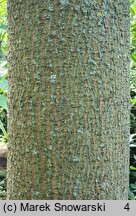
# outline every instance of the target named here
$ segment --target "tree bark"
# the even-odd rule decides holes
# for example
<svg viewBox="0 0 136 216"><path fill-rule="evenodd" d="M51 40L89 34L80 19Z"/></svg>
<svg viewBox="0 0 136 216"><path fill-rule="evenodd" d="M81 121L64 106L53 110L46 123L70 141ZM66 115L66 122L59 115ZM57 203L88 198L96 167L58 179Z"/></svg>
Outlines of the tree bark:
<svg viewBox="0 0 136 216"><path fill-rule="evenodd" d="M8 117L8 134L9 138L8 145L8 186L7 198L11 199L87 199L97 200L102 199L127 199L128 195L129 175L129 6L127 0L114 1L98 0L71 1L67 0L52 1L32 0L16 1L7 0L8 20L8 40L9 52L8 56L9 68Z"/></svg>

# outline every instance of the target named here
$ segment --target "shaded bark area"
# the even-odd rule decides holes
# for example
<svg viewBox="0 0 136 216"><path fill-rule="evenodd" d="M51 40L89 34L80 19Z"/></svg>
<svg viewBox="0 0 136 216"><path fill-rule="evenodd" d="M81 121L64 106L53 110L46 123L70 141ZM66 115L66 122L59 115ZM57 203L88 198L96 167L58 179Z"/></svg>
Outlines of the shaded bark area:
<svg viewBox="0 0 136 216"><path fill-rule="evenodd" d="M128 178L129 174L129 94L129 9L127 0L113 1L89 0L81 1L76 0L72 1L61 0L59 1L45 1L37 0L13 1L7 0L8 18L8 36L9 52L8 56L9 68L8 121L8 130L9 138L8 147L9 151L8 158L8 199L104 199L127 199L129 182Z"/></svg>

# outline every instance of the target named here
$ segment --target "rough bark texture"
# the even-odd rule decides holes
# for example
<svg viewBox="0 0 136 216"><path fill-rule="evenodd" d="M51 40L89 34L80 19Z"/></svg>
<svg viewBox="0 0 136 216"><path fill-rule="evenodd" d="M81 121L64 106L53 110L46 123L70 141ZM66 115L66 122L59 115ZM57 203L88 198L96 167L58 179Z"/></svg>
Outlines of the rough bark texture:
<svg viewBox="0 0 136 216"><path fill-rule="evenodd" d="M9 64L8 127L9 138L8 145L9 150L8 161L8 199L127 199L128 190L129 162L129 143L128 139L129 135L129 9L128 0L88 0L80 1L58 0L50 1L34 0L14 1L8 0L7 4L8 14L8 37L9 49L8 60Z"/></svg>

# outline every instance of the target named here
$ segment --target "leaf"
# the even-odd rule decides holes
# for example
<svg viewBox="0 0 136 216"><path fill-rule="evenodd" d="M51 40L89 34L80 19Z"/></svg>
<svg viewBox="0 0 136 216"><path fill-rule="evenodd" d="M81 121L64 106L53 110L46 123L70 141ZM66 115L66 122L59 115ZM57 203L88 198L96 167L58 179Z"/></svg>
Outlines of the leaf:
<svg viewBox="0 0 136 216"><path fill-rule="evenodd" d="M132 16L136 15L136 3L134 1L134 3L130 5L130 12Z"/></svg>
<svg viewBox="0 0 136 216"><path fill-rule="evenodd" d="M7 110L7 100L6 96L0 94L0 106Z"/></svg>
<svg viewBox="0 0 136 216"><path fill-rule="evenodd" d="M136 103L136 97L130 99L130 104L132 108Z"/></svg>
<svg viewBox="0 0 136 216"><path fill-rule="evenodd" d="M0 76L0 82L2 82L2 81L7 79L5 79L7 76L7 71L4 71L6 72L2 74L4 75Z"/></svg>
<svg viewBox="0 0 136 216"><path fill-rule="evenodd" d="M132 142L136 136L136 132L135 134L131 134L130 137L130 142Z"/></svg>
<svg viewBox="0 0 136 216"><path fill-rule="evenodd" d="M134 155L134 159L136 160L136 155Z"/></svg>
<svg viewBox="0 0 136 216"><path fill-rule="evenodd" d="M136 167L130 166L130 170L136 170Z"/></svg>
<svg viewBox="0 0 136 216"><path fill-rule="evenodd" d="M135 197L133 192L130 190L129 191L128 195L130 199L134 199L134 197Z"/></svg>
<svg viewBox="0 0 136 216"><path fill-rule="evenodd" d="M136 62L136 53L132 53L131 55L131 59L135 62Z"/></svg>
<svg viewBox="0 0 136 216"><path fill-rule="evenodd" d="M7 68L7 61L1 61L0 63L0 67L2 68L4 68L2 67Z"/></svg>
<svg viewBox="0 0 136 216"><path fill-rule="evenodd" d="M5 137L6 139L7 137L7 133L5 129L1 120L0 121L0 128L2 131Z"/></svg>
<svg viewBox="0 0 136 216"><path fill-rule="evenodd" d="M131 188L136 189L136 184L130 184Z"/></svg>

